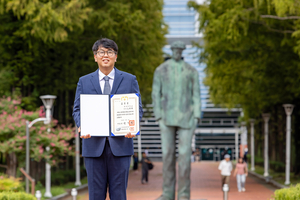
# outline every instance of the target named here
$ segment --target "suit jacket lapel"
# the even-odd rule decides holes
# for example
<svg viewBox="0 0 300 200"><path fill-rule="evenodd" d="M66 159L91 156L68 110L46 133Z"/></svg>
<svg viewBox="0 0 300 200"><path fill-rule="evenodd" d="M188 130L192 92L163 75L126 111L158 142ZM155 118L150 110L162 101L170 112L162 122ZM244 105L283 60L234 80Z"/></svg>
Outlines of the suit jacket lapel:
<svg viewBox="0 0 300 200"><path fill-rule="evenodd" d="M115 74L113 86L112 91L111 89L111 94L115 94L119 86L123 79L123 76L121 71L119 71L116 67L115 70Z"/></svg>
<svg viewBox="0 0 300 200"><path fill-rule="evenodd" d="M99 80L99 69L97 69L93 74L92 72L92 76L91 81L96 90L98 94L102 94L102 93Z"/></svg>

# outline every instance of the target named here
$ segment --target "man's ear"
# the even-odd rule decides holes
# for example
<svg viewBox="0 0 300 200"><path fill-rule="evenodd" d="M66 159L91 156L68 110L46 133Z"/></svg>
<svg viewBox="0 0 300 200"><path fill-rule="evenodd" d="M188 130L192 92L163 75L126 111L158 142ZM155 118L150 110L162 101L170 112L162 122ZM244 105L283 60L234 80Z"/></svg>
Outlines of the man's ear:
<svg viewBox="0 0 300 200"><path fill-rule="evenodd" d="M94 54L94 59L96 63L97 61L97 55Z"/></svg>

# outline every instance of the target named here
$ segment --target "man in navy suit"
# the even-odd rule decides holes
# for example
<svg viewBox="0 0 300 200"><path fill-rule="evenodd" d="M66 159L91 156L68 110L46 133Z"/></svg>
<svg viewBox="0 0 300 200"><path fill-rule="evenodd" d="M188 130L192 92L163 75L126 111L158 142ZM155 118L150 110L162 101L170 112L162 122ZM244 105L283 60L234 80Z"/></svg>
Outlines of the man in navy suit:
<svg viewBox="0 0 300 200"><path fill-rule="evenodd" d="M88 178L89 198L91 200L105 200L106 198L107 189L109 189L109 196L111 200L127 200L126 191L131 157L133 154L133 137L136 136L129 133L125 137L121 136L115 137L92 137L88 134L80 137L83 138L82 145L82 155L84 158ZM118 47L114 41L106 38L102 38L94 43L92 50L94 54L94 58L97 63L99 68L94 72L79 78L77 86L73 112L73 117L78 128L79 133L80 131L80 94L115 94L136 93L140 93L138 83L135 76L117 69L114 66L117 59ZM140 100L139 108L140 110L140 120L143 114L141 99ZM101 131L101 127L99 127L99 131Z"/></svg>

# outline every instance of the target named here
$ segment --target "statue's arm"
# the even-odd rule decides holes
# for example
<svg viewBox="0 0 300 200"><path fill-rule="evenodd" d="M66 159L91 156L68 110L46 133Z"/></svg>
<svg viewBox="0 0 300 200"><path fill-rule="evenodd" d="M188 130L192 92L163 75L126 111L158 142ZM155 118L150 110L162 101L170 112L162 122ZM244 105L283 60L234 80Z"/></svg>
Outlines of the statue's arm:
<svg viewBox="0 0 300 200"><path fill-rule="evenodd" d="M194 73L192 74L194 74L193 89L193 99L194 109L194 113L195 119L196 117L199 121L201 114L201 105L200 92L199 75L197 71Z"/></svg>
<svg viewBox="0 0 300 200"><path fill-rule="evenodd" d="M154 110L155 119L157 120L161 119L161 86L160 74L158 70L159 69L156 69L153 77L152 94L153 112Z"/></svg>

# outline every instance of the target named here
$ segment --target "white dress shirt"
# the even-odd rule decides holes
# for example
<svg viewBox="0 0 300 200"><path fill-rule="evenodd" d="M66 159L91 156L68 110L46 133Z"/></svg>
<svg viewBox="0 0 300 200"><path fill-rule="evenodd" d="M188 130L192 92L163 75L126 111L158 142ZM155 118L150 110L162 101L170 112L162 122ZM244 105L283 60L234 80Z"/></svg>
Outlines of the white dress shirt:
<svg viewBox="0 0 300 200"><path fill-rule="evenodd" d="M221 170L221 175L226 176L230 176L231 174L232 169L232 165L231 161L222 160L219 165L218 169Z"/></svg>
<svg viewBox="0 0 300 200"><path fill-rule="evenodd" d="M105 81L104 78L106 75L104 74L99 70L99 81L102 94L104 90ZM113 67L113 69L107 76L109 77L110 90L112 90L114 80L115 74L115 70Z"/></svg>

